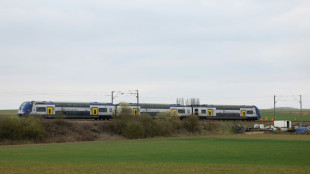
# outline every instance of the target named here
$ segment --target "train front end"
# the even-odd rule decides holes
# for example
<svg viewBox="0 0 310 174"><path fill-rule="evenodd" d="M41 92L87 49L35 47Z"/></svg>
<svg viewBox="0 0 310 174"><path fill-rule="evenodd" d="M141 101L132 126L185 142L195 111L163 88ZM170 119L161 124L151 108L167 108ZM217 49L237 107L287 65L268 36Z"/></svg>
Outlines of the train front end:
<svg viewBox="0 0 310 174"><path fill-rule="evenodd" d="M33 105L32 102L28 102L30 101L22 103L18 110L18 114L17 112L18 116L22 117L20 116L29 116L32 110Z"/></svg>
<svg viewBox="0 0 310 174"><path fill-rule="evenodd" d="M255 107L256 112L257 116L258 121L261 117L261 113L259 109L255 106Z"/></svg>

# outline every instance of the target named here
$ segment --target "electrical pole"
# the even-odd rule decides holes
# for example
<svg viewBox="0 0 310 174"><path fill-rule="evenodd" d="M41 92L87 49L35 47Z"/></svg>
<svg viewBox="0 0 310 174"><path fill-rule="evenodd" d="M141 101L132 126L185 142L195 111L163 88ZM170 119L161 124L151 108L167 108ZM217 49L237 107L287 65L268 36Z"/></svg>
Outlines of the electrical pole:
<svg viewBox="0 0 310 174"><path fill-rule="evenodd" d="M302 95L300 95L300 102L299 100L300 106L300 111L301 123L301 127L302 125Z"/></svg>
<svg viewBox="0 0 310 174"><path fill-rule="evenodd" d="M116 91L112 91L111 97L112 105L113 103L113 99L114 101L113 93Z"/></svg>
<svg viewBox="0 0 310 174"><path fill-rule="evenodd" d="M274 120L276 120L275 112L275 108L276 100L275 101L276 96L274 94Z"/></svg>
<svg viewBox="0 0 310 174"><path fill-rule="evenodd" d="M139 94L138 90L136 90L137 94L136 98L137 96L137 107L138 115L140 115L139 104Z"/></svg>

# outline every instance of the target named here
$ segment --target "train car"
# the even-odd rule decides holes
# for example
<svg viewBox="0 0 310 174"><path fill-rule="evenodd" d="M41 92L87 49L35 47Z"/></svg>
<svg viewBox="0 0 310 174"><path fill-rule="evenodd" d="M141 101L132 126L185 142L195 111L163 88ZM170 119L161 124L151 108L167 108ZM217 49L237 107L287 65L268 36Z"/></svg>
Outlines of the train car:
<svg viewBox="0 0 310 174"><path fill-rule="evenodd" d="M215 108L216 108L214 116L213 115L212 119L229 120L256 120L260 118L260 113L256 106L240 105L210 105Z"/></svg>
<svg viewBox="0 0 310 174"><path fill-rule="evenodd" d="M139 104L140 109L140 113L144 113L149 115L153 117L155 117L158 113L162 112L166 112L170 111L170 109L171 105L169 104L162 104L146 103L141 103L143 104ZM135 105L134 103L133 105Z"/></svg>
<svg viewBox="0 0 310 174"><path fill-rule="evenodd" d="M179 119L182 119L188 116L191 116L192 114L192 108L191 106L179 105L171 105L170 110L171 111L173 116L177 116L181 118Z"/></svg>
<svg viewBox="0 0 310 174"><path fill-rule="evenodd" d="M169 108L173 113L173 115L179 116L181 120L182 119L192 115L198 116L201 119L222 120L257 120L261 117L258 109L256 106L240 105L199 105L187 106L177 105L173 105Z"/></svg>
<svg viewBox="0 0 310 174"><path fill-rule="evenodd" d="M155 118L158 113L163 112L171 112L171 115L183 119L189 116L195 115L202 119L221 120L257 120L261 118L260 111L256 106L242 105L194 105L190 106L186 105L168 104L150 104L144 103L140 103L138 107L136 103L132 103L127 106L131 109L132 115L138 115L142 113L145 113ZM57 117L70 118L93 119L97 120L106 119L110 119L113 114L117 113L118 107L123 107L118 104L114 105L110 103L100 103L96 102L88 103L57 102L46 101L34 101L30 102L23 102L18 111L18 116L39 115L45 118L53 118Z"/></svg>
<svg viewBox="0 0 310 174"><path fill-rule="evenodd" d="M42 116L45 118L52 118L59 117L68 118L95 119L110 119L114 111L114 105L109 103L100 103L96 102L90 103L84 103L62 102L40 101L33 101L29 102L29 101L23 103L18 110L18 115L21 116L27 116L31 115L38 116Z"/></svg>

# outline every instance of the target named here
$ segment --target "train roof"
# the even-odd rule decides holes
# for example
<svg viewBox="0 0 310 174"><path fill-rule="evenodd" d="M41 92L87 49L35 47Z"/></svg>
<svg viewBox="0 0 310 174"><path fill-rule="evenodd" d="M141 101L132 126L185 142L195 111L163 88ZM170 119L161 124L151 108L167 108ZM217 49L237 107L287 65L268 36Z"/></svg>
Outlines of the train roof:
<svg viewBox="0 0 310 174"><path fill-rule="evenodd" d="M98 102L70 102L52 101L31 101L31 103L38 104L47 104L54 105L71 107L78 106L87 106L94 105L119 106L120 104L121 103L117 104ZM164 109L168 109L171 107L191 107L192 105L184 105L174 104L156 103L139 103L139 106L142 108ZM218 109L233 110L238 110L242 108L252 108L257 106L251 105L220 105L214 104L216 105L210 104L202 104L200 105L193 105L194 108L195 107L214 107ZM137 106L137 103L127 103L131 106Z"/></svg>
<svg viewBox="0 0 310 174"><path fill-rule="evenodd" d="M139 106L142 108L147 108L151 109L149 108L156 109L169 109L172 104L155 103L139 103ZM137 103L129 103L130 106L137 106Z"/></svg>
<svg viewBox="0 0 310 174"><path fill-rule="evenodd" d="M68 104L79 105L113 105L112 103L108 103L96 102L68 102L52 101L32 101L32 103L37 104L50 104L61 105L65 104L64 105Z"/></svg>

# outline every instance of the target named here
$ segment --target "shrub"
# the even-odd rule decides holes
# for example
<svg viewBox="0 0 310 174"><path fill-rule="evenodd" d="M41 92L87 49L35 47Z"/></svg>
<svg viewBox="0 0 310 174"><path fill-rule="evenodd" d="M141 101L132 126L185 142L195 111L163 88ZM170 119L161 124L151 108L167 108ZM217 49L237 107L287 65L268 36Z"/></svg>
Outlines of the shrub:
<svg viewBox="0 0 310 174"><path fill-rule="evenodd" d="M124 130L127 124L126 120L120 118L118 119L113 119L113 121L109 124L109 128L111 131L112 132L116 134L121 135L124 133Z"/></svg>
<svg viewBox="0 0 310 174"><path fill-rule="evenodd" d="M150 116L146 114L142 114L138 116L132 116L124 115L116 117L109 125L110 131L116 134L121 135L128 138L142 138L160 136L170 136L176 134L180 132L185 132L183 123L177 118L154 119ZM189 119L188 124L185 124L187 129L191 131L191 132L195 132L200 131L201 127L200 123L195 117L193 122L192 119Z"/></svg>
<svg viewBox="0 0 310 174"><path fill-rule="evenodd" d="M201 125L197 116L190 116L188 117L182 121L184 128L189 132L200 132L201 130Z"/></svg>
<svg viewBox="0 0 310 174"><path fill-rule="evenodd" d="M243 133L244 131L243 125L242 127L240 124L233 124L232 126L232 130L230 130L234 133Z"/></svg>
<svg viewBox="0 0 310 174"><path fill-rule="evenodd" d="M173 112L171 111L165 111L167 112L162 112L158 113L155 117L158 119L173 119L178 118L179 120L179 117L173 116Z"/></svg>
<svg viewBox="0 0 310 174"><path fill-rule="evenodd" d="M216 121L210 120L207 121L207 122L203 124L204 130L212 132L215 132L219 126Z"/></svg>
<svg viewBox="0 0 310 174"><path fill-rule="evenodd" d="M116 111L114 112L116 112L115 115L118 116L129 116L133 115L133 113L132 109L131 109L129 104L127 103L121 102L123 103L120 103Z"/></svg>
<svg viewBox="0 0 310 174"><path fill-rule="evenodd" d="M142 123L138 121L133 120L129 122L128 122L124 130L124 131L123 135L127 138L131 138L133 139L140 138L144 138L144 129Z"/></svg>
<svg viewBox="0 0 310 174"><path fill-rule="evenodd" d="M41 139L45 132L45 129L40 118L35 117L17 118L11 118L5 117L7 118L0 118L0 138L1 140L5 140L5 139L13 141L24 140L36 140Z"/></svg>

